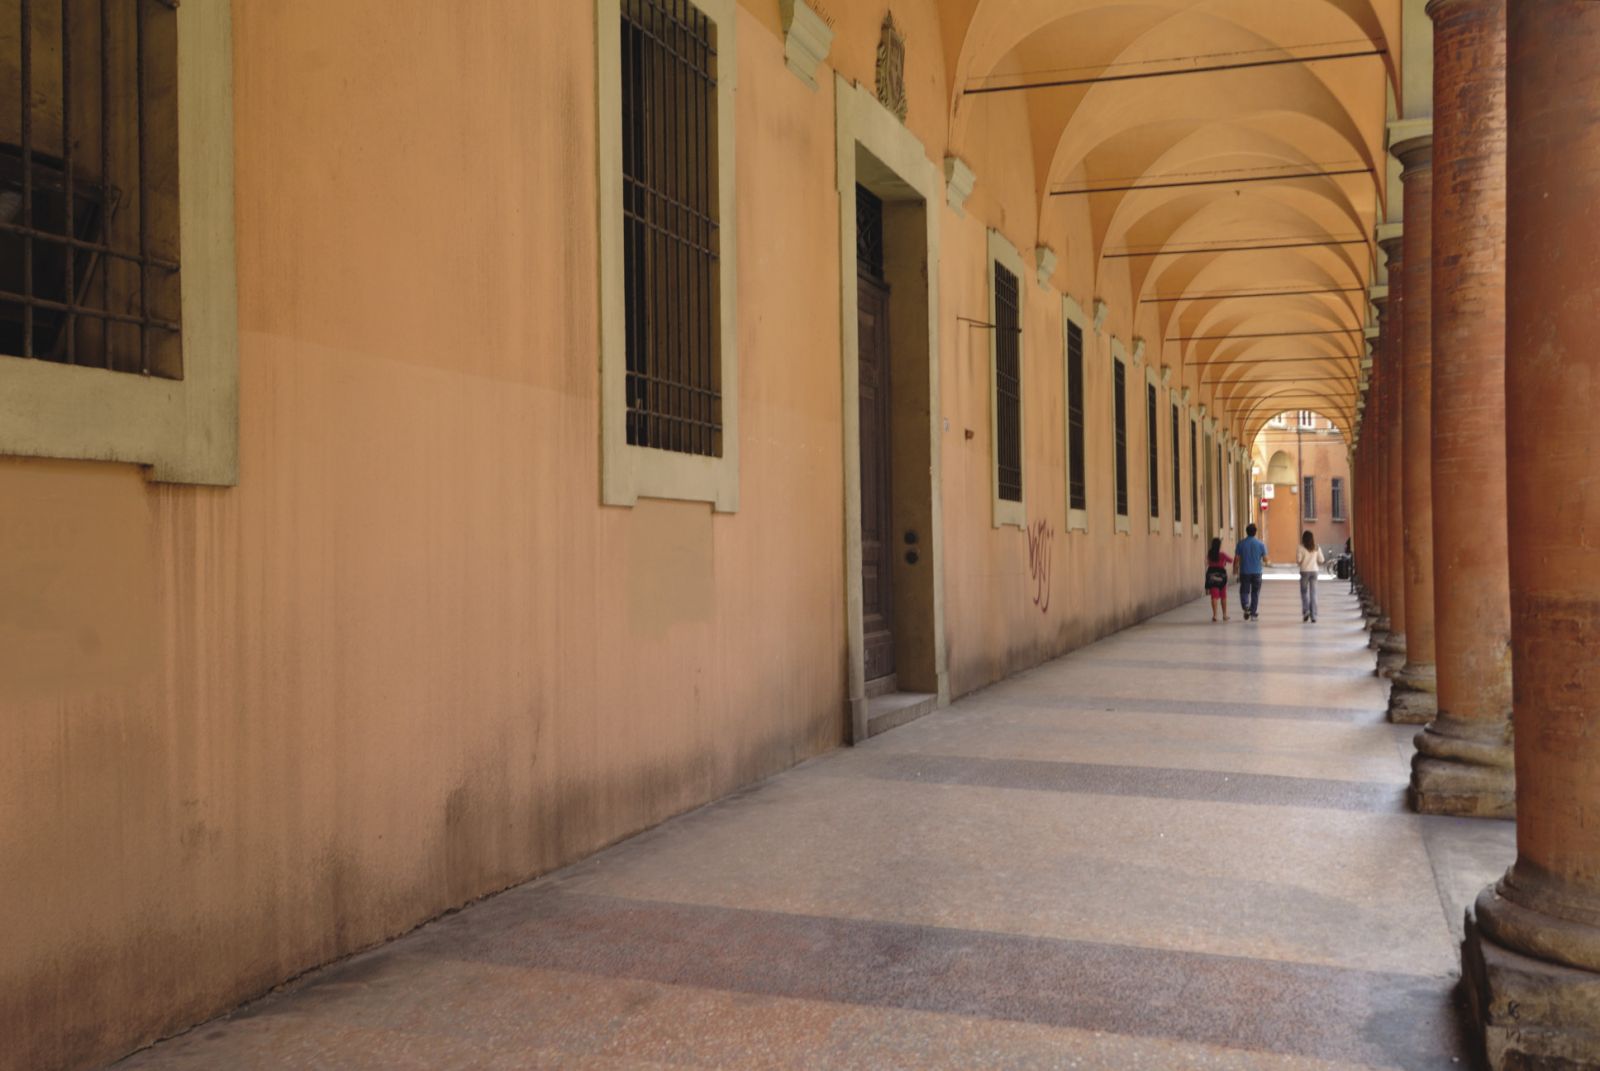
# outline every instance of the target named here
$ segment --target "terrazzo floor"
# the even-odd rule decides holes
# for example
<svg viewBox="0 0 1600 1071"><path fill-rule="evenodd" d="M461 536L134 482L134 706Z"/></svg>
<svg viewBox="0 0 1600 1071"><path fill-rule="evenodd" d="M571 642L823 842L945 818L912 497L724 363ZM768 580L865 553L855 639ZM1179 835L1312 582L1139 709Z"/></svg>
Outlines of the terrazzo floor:
<svg viewBox="0 0 1600 1071"><path fill-rule="evenodd" d="M659 827L568 869L480 903L118 1063L119 1071L214 1069L1034 1068L1441 1069L1473 1066L1453 1000L1463 908L1514 856L1512 824L1412 816L1403 803L1414 729L1388 725L1356 604L1340 582L1324 582L1320 623L1302 625L1293 577L1267 582L1259 622L1212 624L1201 600L987 689L853 749L841 750Z"/></svg>

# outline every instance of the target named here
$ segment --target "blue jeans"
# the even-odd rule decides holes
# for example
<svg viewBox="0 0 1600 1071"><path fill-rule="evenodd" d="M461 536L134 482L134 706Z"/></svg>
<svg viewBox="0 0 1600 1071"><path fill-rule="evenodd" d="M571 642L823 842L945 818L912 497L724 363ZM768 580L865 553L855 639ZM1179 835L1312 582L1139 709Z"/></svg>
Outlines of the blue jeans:
<svg viewBox="0 0 1600 1071"><path fill-rule="evenodd" d="M1300 572L1300 588L1302 603L1302 611L1304 617L1316 618L1318 612L1316 588L1317 576L1316 572Z"/></svg>
<svg viewBox="0 0 1600 1071"><path fill-rule="evenodd" d="M1253 615L1258 611L1262 582L1262 574L1241 573L1239 577L1240 601L1243 611L1248 614Z"/></svg>

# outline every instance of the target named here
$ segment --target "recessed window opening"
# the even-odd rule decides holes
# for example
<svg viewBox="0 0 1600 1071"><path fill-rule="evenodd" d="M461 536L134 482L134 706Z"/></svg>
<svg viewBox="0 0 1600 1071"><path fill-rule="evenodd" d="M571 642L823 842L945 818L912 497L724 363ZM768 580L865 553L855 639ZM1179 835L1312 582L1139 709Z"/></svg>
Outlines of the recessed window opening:
<svg viewBox="0 0 1600 1071"><path fill-rule="evenodd" d="M1303 477L1302 485L1301 502L1302 517L1306 520L1313 520L1317 519L1315 477L1309 475Z"/></svg>
<svg viewBox="0 0 1600 1071"><path fill-rule="evenodd" d="M995 385L996 393L998 492L1000 500L1022 502L1021 411L1019 285L1017 276L996 261L993 265L995 292Z"/></svg>
<svg viewBox="0 0 1600 1071"><path fill-rule="evenodd" d="M717 114L717 57L715 24L686 0L621 0L622 146L626 330L626 436L631 445L712 457L722 456L722 431Z"/></svg>
<svg viewBox="0 0 1600 1071"><path fill-rule="evenodd" d="M1152 384L1147 384L1146 404L1147 416L1148 492L1149 514L1151 518L1158 518L1160 513L1159 472L1158 396L1156 387Z"/></svg>
<svg viewBox="0 0 1600 1071"><path fill-rule="evenodd" d="M1199 453L1197 424L1192 416L1189 422L1190 438L1190 472L1191 512L1197 532L1200 526L1199 495L1199 470L1198 461Z"/></svg>
<svg viewBox="0 0 1600 1071"><path fill-rule="evenodd" d="M1126 365L1121 359L1113 359L1114 449L1115 479L1115 510L1119 518L1129 513L1129 481L1127 447L1126 390Z"/></svg>
<svg viewBox="0 0 1600 1071"><path fill-rule="evenodd" d="M1068 430L1069 440L1069 510L1087 510L1085 442L1084 355L1084 332L1080 325L1069 321L1067 327Z"/></svg>
<svg viewBox="0 0 1600 1071"><path fill-rule="evenodd" d="M175 379L182 378L179 268L176 4L168 0L134 0L111 4L90 0L22 0L14 35L0 37L0 68L15 97L0 124L0 354Z"/></svg>
<svg viewBox="0 0 1600 1071"><path fill-rule="evenodd" d="M1332 477L1330 495L1331 503L1331 516L1334 521L1342 521L1346 520L1344 498L1344 482L1342 477Z"/></svg>
<svg viewBox="0 0 1600 1071"><path fill-rule="evenodd" d="M1175 522L1181 523L1183 516L1182 505L1180 416L1179 407L1173 403L1170 407L1171 411L1172 474L1172 490L1174 517Z"/></svg>

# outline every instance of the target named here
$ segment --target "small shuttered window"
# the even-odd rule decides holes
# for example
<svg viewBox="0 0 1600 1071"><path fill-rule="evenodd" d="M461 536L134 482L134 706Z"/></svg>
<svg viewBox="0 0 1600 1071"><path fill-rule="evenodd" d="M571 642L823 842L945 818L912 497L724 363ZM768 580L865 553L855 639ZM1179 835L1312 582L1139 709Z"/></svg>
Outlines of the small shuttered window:
<svg viewBox="0 0 1600 1071"><path fill-rule="evenodd" d="M995 329L996 333L995 366L998 491L1000 500L1022 502L1021 412L1019 286L1017 276L997 262L993 264L995 288Z"/></svg>
<svg viewBox="0 0 1600 1071"><path fill-rule="evenodd" d="M1085 451L1084 348L1084 334L1081 326L1069 321L1067 328L1068 429L1069 441L1069 509L1087 510Z"/></svg>
<svg viewBox="0 0 1600 1071"><path fill-rule="evenodd" d="M688 0L621 0L622 148L627 370L626 374L627 442L634 445L695 455L722 456L722 403L720 379L720 331L716 26Z"/></svg>

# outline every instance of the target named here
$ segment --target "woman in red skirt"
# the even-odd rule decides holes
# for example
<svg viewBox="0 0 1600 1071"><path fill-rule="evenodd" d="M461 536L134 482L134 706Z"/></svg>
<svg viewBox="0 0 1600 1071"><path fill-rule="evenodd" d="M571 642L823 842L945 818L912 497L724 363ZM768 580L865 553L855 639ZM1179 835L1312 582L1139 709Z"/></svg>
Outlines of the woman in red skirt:
<svg viewBox="0 0 1600 1071"><path fill-rule="evenodd" d="M1212 621L1216 623L1219 604L1222 612L1221 620L1227 622L1228 618L1227 596L1228 567L1233 559L1223 551L1220 538L1213 538L1208 551L1205 585L1211 600Z"/></svg>

